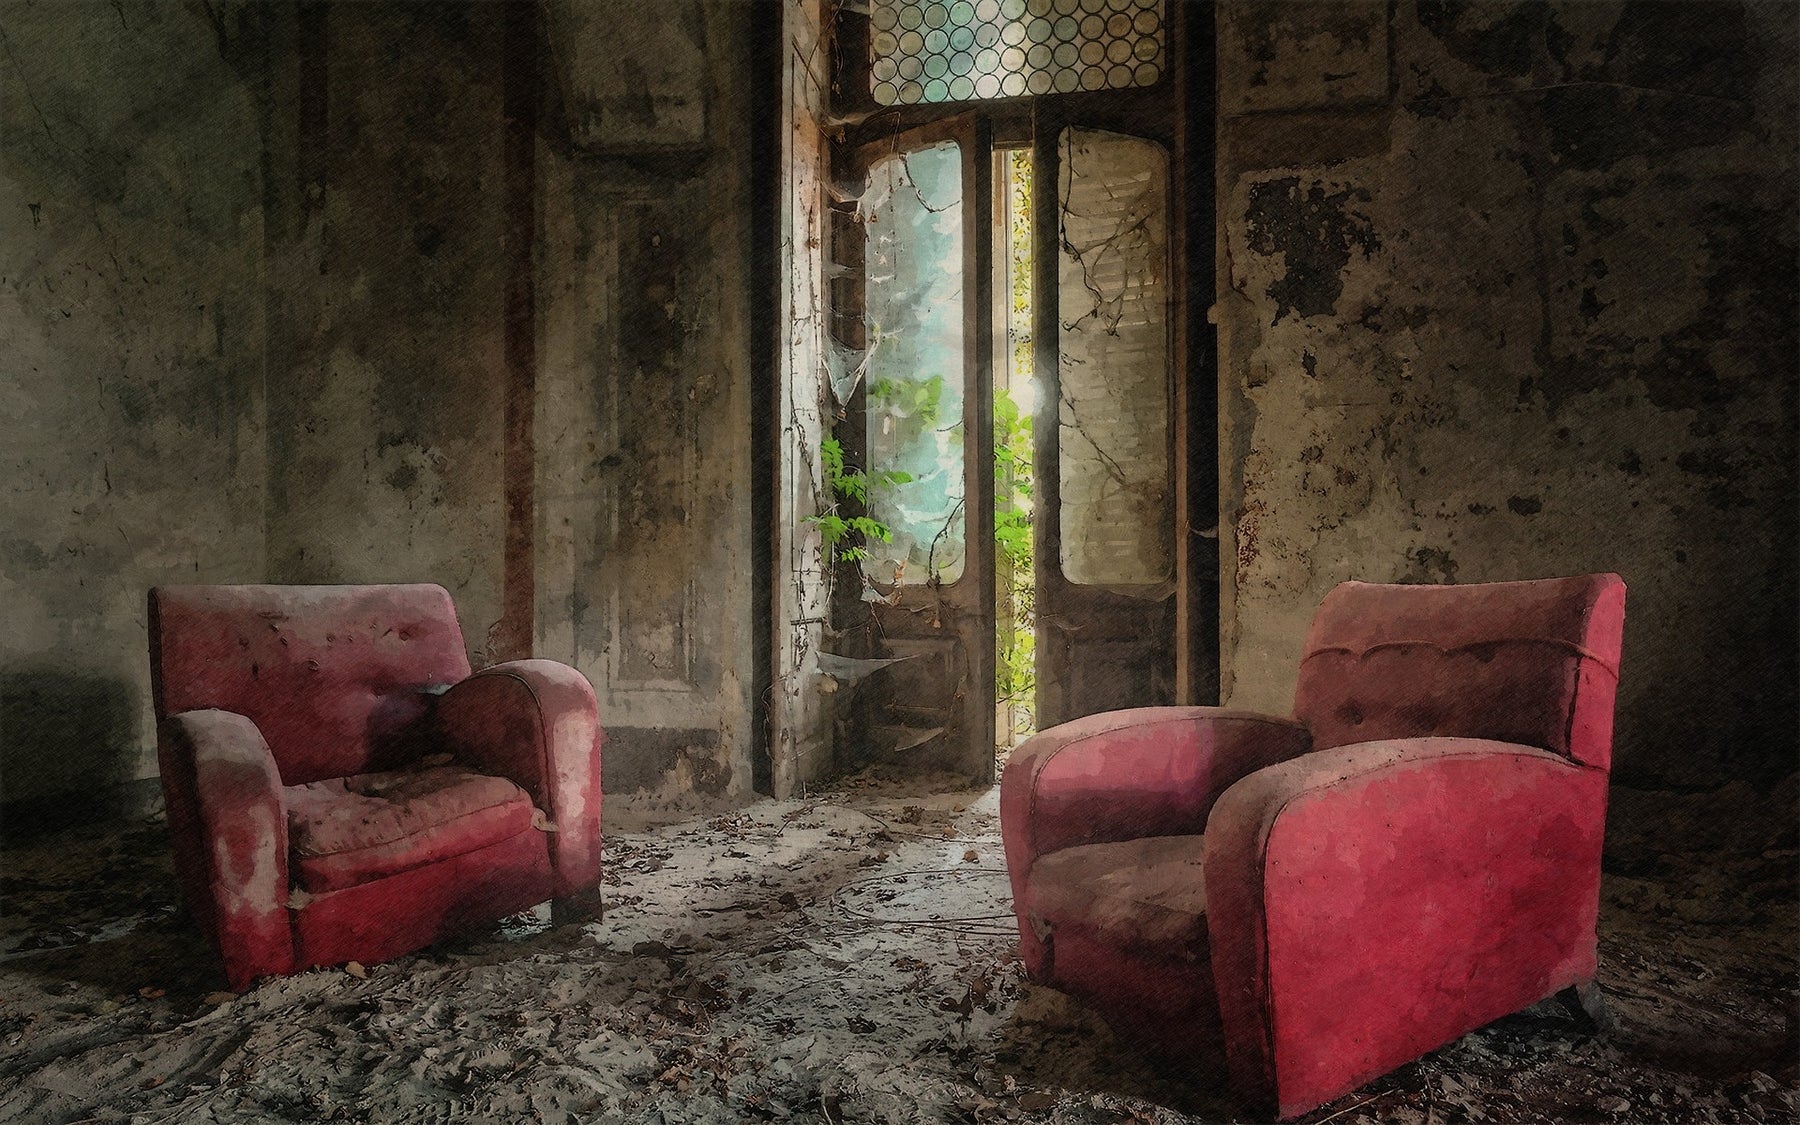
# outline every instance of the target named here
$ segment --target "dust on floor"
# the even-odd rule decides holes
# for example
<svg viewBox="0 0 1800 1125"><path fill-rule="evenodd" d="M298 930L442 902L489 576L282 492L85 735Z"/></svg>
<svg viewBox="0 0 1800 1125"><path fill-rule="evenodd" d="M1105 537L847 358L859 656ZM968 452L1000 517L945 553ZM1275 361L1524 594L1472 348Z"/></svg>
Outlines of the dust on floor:
<svg viewBox="0 0 1800 1125"><path fill-rule="evenodd" d="M607 829L605 919L552 928L546 908L389 964L305 972L226 998L207 948L177 910L162 824L66 834L0 853L0 1120L15 1122L742 1122L1240 1122L1254 1120L1221 1088L1215 1059L1182 1070L1145 1061L1072 1001L1021 978L998 834L997 794L862 777L804 801L767 802L655 827L653 810L624 808ZM1795 991L1794 847L1787 837L1733 840L1735 858L1667 852L1628 835L1602 911L1601 975L1621 1028L1592 1036L1552 1002L1500 1021L1301 1119L1352 1125L1476 1122L1771 1122L1800 1120L1789 1010Z"/></svg>

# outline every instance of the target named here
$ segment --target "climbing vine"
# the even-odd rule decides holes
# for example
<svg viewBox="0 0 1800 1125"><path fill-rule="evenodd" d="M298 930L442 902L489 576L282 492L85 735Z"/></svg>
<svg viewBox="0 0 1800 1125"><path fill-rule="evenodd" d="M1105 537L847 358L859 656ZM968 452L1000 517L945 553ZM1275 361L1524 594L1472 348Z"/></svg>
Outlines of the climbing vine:
<svg viewBox="0 0 1800 1125"><path fill-rule="evenodd" d="M873 489L890 489L912 481L911 475L901 471L882 471L872 477L860 469L847 468L841 443L837 439L827 438L821 443L820 450L827 490L828 505L825 511L805 518L819 529L822 546L832 560L839 562L859 562L868 557L867 543L871 540L892 542L892 530L886 523L865 514L841 515L840 506L846 500L866 509Z"/></svg>

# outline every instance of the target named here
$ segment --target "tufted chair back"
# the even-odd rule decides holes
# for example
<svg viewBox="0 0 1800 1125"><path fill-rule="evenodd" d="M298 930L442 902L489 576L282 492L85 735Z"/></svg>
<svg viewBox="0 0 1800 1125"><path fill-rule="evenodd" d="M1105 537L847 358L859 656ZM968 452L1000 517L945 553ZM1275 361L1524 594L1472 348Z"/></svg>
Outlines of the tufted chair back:
<svg viewBox="0 0 1800 1125"><path fill-rule="evenodd" d="M1379 740L1433 735L1490 739L1540 747L1596 768L1609 769L1613 709L1621 648L1625 587L1618 575L1604 574L1547 580L1442 586L1342 583L1324 598L1309 630L1296 688L1295 715L1311 729L1315 749Z"/></svg>
<svg viewBox="0 0 1800 1125"><path fill-rule="evenodd" d="M158 719L192 710L219 709L248 716L263 734L285 786L402 766L425 750L418 727L432 700L420 689L464 680L471 670L451 598L440 586L418 584L373 586L165 586L150 590L150 638L154 705Z"/></svg>

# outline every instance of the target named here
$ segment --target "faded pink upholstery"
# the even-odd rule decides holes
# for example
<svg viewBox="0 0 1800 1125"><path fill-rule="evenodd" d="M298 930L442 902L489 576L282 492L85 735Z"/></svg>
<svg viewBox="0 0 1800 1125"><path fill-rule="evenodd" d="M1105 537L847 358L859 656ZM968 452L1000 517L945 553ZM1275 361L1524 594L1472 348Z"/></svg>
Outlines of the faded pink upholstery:
<svg viewBox="0 0 1800 1125"><path fill-rule="evenodd" d="M531 829L535 811L529 794L508 779L453 766L356 775L283 788L282 794L287 816L294 882L309 892L323 892L352 886L493 844Z"/></svg>
<svg viewBox="0 0 1800 1125"><path fill-rule="evenodd" d="M472 675L451 599L436 585L388 586L177 586L150 590L150 646L161 772L178 874L188 902L222 954L230 986L241 991L260 976L348 960L377 961L411 951L451 933L546 900L592 896L600 876L600 729L592 687L575 670L541 659L506 663Z"/></svg>
<svg viewBox="0 0 1800 1125"><path fill-rule="evenodd" d="M1447 588L1344 583L1324 599L1305 644L1293 721L1203 708L1154 708L1090 717L1043 732L1016 750L1001 781L1002 826L1025 964L1032 977L1084 998L1128 1036L1200 1069L1224 1059L1234 1085L1261 1110L1294 1117L1500 1016L1594 979L1599 868L1625 590L1616 574Z"/></svg>
<svg viewBox="0 0 1800 1125"><path fill-rule="evenodd" d="M1539 747L1590 766L1608 770L1624 606L1624 585L1588 578L1444 586L1391 585L1345 582L1326 595L1309 630L1296 691L1294 714L1309 727L1316 748L1429 734L1490 739Z"/></svg>

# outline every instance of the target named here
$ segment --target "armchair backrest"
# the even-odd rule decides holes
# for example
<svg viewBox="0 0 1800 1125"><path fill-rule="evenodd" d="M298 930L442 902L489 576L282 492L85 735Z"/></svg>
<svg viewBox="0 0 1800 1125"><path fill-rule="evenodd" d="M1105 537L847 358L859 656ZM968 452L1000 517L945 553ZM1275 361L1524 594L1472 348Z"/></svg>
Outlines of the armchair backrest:
<svg viewBox="0 0 1800 1125"><path fill-rule="evenodd" d="M422 751L414 732L430 701L420 688L460 681L471 671L450 595L438 585L354 586L164 586L149 591L149 616L153 699L158 719L191 710L215 708L245 715L255 723L268 744L284 784L293 785L402 764Z"/></svg>
<svg viewBox="0 0 1800 1125"><path fill-rule="evenodd" d="M1535 746L1601 769L1610 768L1611 739L1624 614L1625 585L1616 573L1531 581L1439 586L1342 583L1324 598L1309 630L1296 688L1295 716L1309 726L1317 749L1375 740L1433 735L1491 739Z"/></svg>

